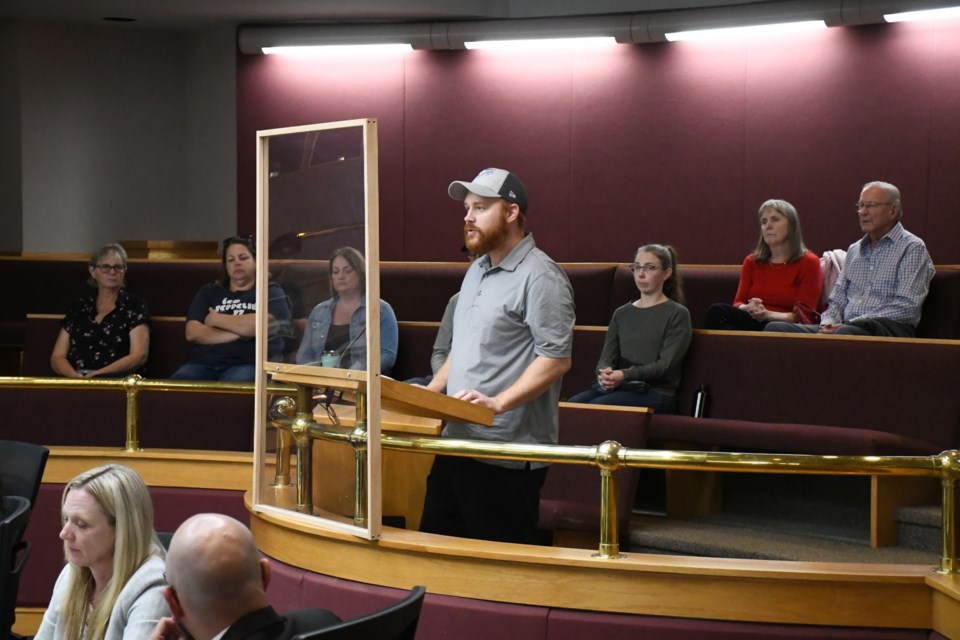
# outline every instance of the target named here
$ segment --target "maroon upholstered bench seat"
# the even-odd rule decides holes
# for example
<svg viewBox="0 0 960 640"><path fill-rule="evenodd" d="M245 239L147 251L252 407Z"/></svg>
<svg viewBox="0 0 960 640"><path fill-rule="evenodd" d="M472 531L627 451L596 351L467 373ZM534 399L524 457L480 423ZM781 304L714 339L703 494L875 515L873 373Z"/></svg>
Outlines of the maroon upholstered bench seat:
<svg viewBox="0 0 960 640"><path fill-rule="evenodd" d="M417 633L418 640L440 640L450 638L465 640L487 640L491 638L522 638L526 640L580 640L584 638L665 640L804 639L851 640L865 638L880 640L927 640L934 636L926 629L849 628L708 620L585 611L467 599L432 593L428 591L424 602ZM310 572L272 559L273 578L267 591L270 602L280 613L313 607L329 609L344 619L353 619L383 608L401 599L407 591L346 580Z"/></svg>
<svg viewBox="0 0 960 640"><path fill-rule="evenodd" d="M828 640L860 640L866 638L877 640L927 640L930 632L926 630L911 629L845 628L692 619L649 616L635 616L622 614L552 609L548 621L547 637L551 640L577 640L596 637L606 640L632 640L639 638L650 640L791 640L807 639Z"/></svg>
<svg viewBox="0 0 960 640"><path fill-rule="evenodd" d="M593 465L553 464L548 473L540 498L540 527L549 530L565 530L600 533L601 479L599 468ZM570 404L563 403L560 407L559 445L591 446L614 440L627 448L645 448L650 420L651 412L639 409ZM617 520L619 531L626 536L639 480L639 469L624 468L617 471Z"/></svg>
<svg viewBox="0 0 960 640"><path fill-rule="evenodd" d="M743 452L767 452L824 455L928 455L942 451L936 444L907 436L869 429L790 423L773 423L711 418L696 419L688 416L670 415L658 415L653 418L649 438L656 446L665 443L692 443L713 445L724 451Z"/></svg>
<svg viewBox="0 0 960 640"><path fill-rule="evenodd" d="M705 383L709 387L708 421L687 416L653 416L651 439L719 446L726 450L824 454L934 454L960 445L960 398L948 382L960 378L960 342L938 342L854 337L756 334L730 332L696 331L685 361L679 396L680 409L691 407L697 387Z"/></svg>
<svg viewBox="0 0 960 640"><path fill-rule="evenodd" d="M55 581L64 563L63 542L57 537L61 528L60 501L65 484L43 484L41 486L25 538L30 542L32 548L18 594L18 607L47 607ZM242 491L206 489L189 489L152 486L150 491L154 506L155 526L158 531L172 532L185 520L194 514L208 512L223 513L249 524L249 512L244 508Z"/></svg>

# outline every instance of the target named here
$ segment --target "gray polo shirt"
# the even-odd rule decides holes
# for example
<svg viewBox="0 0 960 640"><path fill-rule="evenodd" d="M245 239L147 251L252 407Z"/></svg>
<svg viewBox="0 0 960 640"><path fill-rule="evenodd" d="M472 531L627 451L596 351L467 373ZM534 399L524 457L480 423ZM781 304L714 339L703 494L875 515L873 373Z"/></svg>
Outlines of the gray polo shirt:
<svg viewBox="0 0 960 640"><path fill-rule="evenodd" d="M489 255L485 255L472 264L465 275L455 313L447 392L452 395L464 389L474 389L492 397L514 384L536 357L565 358L571 355L575 316L572 288L564 271L543 252L536 248L532 235L528 234L498 266L491 267ZM492 428L468 423L449 422L442 433L446 437L522 443L552 444L558 441L558 405L561 381L557 380L548 390L528 403L496 416ZM523 467L523 462L483 460L500 466Z"/></svg>

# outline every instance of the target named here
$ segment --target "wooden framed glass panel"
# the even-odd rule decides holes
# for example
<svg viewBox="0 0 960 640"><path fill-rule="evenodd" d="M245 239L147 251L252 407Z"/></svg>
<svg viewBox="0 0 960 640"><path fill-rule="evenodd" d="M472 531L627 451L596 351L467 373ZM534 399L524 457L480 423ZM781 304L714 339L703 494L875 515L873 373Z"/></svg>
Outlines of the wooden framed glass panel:
<svg viewBox="0 0 960 640"><path fill-rule="evenodd" d="M363 119L262 131L257 133L258 219L258 308L269 312L258 314L257 388L253 503L256 510L271 511L370 539L380 536L381 519L380 440L380 319L377 154L377 121ZM347 301L354 297L358 286L365 302L353 310ZM295 393L277 389L281 386L296 387Z"/></svg>

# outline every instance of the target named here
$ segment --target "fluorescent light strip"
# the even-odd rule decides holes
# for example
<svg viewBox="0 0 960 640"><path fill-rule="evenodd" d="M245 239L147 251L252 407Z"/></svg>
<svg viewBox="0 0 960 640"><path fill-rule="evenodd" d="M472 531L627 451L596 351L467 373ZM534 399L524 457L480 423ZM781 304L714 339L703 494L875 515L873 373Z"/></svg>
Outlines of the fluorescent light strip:
<svg viewBox="0 0 960 640"><path fill-rule="evenodd" d="M588 37L532 39L518 40L489 40L465 42L465 48L470 49L524 50L587 48L616 45L616 38L611 37Z"/></svg>
<svg viewBox="0 0 960 640"><path fill-rule="evenodd" d="M827 28L825 21L821 20L761 25L675 32L665 34L666 40L671 41L698 40L731 38L760 33L764 34L807 31Z"/></svg>
<svg viewBox="0 0 960 640"><path fill-rule="evenodd" d="M414 47L407 43L387 43L383 44L367 44L333 45L289 46L263 47L261 51L265 54L297 56L309 56L348 53L396 53L412 51Z"/></svg>
<svg viewBox="0 0 960 640"><path fill-rule="evenodd" d="M884 19L888 22L899 22L955 18L960 17L960 6L935 9L921 10L890 14L885 14Z"/></svg>

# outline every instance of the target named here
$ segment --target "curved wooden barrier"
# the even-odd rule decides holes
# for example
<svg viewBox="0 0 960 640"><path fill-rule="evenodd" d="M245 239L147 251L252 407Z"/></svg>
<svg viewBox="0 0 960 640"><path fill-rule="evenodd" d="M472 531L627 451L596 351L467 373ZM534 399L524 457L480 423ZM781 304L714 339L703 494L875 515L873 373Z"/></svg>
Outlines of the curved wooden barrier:
<svg viewBox="0 0 960 640"><path fill-rule="evenodd" d="M517 637L522 626L524 638L573 638L573 630L588 627L600 637L607 625L628 635L639 630L668 627L703 636L734 631L744 637L785 637L771 634L816 627L815 637L927 638L931 628L949 638L960 638L960 578L934 575L929 566L877 565L753 561L632 554L618 561L592 558L593 551L505 544L438 536L385 527L381 540L368 541L268 514L250 513L250 524L262 552L276 561L275 582L268 593L281 611L327 603L342 615L350 617L386 604L392 589L406 589L417 583L429 588L422 635L429 640L456 623L459 638L484 637L492 623L499 626L503 637ZM54 505L37 503L43 518L35 517L29 532L38 555L60 550L54 525L42 523L47 516L56 518L58 487L82 470L113 460L129 464L143 475L153 491L174 490L173 500L194 502L179 517L210 508L208 493L212 489L238 496L251 485L251 454L186 451L125 452L118 449L54 448L44 478L45 490L54 497ZM29 635L38 626L43 607L18 608L17 632ZM867 636L849 636L856 628L870 628ZM470 621L483 619L485 625L470 629ZM165 518L165 506L158 508L158 522Z"/></svg>
<svg viewBox="0 0 960 640"><path fill-rule="evenodd" d="M426 584L430 593L516 604L658 616L798 624L931 629L929 566L802 563L698 558L634 554L620 560L593 559L591 551L476 541L386 528L380 541L366 541L270 515L253 513L250 521L261 552L286 564L331 577L404 589L414 584Z"/></svg>

